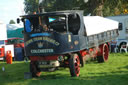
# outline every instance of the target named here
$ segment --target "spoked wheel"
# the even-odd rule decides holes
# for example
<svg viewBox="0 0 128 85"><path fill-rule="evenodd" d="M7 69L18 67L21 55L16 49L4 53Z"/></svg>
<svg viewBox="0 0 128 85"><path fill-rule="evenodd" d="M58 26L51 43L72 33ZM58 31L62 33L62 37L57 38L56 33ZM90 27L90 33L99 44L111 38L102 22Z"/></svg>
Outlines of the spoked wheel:
<svg viewBox="0 0 128 85"><path fill-rule="evenodd" d="M80 60L78 55L76 54L71 54L69 61L69 67L71 76L74 77L79 76L80 72Z"/></svg>
<svg viewBox="0 0 128 85"><path fill-rule="evenodd" d="M106 44L104 44L100 46L101 52L101 56L97 56L97 59L99 63L106 62L108 60L109 50L108 45Z"/></svg>
<svg viewBox="0 0 128 85"><path fill-rule="evenodd" d="M36 64L36 62L30 62L30 72L32 73L32 77L38 77L42 74L41 73L38 68Z"/></svg>

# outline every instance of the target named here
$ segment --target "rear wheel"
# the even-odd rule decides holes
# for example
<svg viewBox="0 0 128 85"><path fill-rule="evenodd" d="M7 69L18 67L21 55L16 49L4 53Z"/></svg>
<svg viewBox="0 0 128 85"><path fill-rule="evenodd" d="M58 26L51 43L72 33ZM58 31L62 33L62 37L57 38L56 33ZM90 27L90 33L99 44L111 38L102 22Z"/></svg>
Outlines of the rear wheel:
<svg viewBox="0 0 128 85"><path fill-rule="evenodd" d="M71 76L74 77L79 76L80 72L80 60L78 54L71 54L69 61L69 67Z"/></svg>
<svg viewBox="0 0 128 85"><path fill-rule="evenodd" d="M99 63L106 62L108 60L109 50L108 45L106 44L104 44L100 46L101 54L100 56L97 56L97 59Z"/></svg>
<svg viewBox="0 0 128 85"><path fill-rule="evenodd" d="M30 62L30 72L32 73L32 77L38 77L42 74L41 73L37 66L36 62Z"/></svg>

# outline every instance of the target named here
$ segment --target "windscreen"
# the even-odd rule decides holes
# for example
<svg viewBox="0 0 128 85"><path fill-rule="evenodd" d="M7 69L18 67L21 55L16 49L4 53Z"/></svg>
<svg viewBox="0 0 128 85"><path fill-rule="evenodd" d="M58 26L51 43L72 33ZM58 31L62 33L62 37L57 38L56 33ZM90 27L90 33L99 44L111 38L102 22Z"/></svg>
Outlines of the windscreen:
<svg viewBox="0 0 128 85"><path fill-rule="evenodd" d="M66 21L65 17L61 16L50 16L52 17L48 17L49 21L49 25L50 29L51 29L58 32L65 32L66 30Z"/></svg>
<svg viewBox="0 0 128 85"><path fill-rule="evenodd" d="M40 16L36 17L32 17L27 19L25 19L25 28L26 32L36 32L49 31L64 32L66 31L66 18L63 16Z"/></svg>

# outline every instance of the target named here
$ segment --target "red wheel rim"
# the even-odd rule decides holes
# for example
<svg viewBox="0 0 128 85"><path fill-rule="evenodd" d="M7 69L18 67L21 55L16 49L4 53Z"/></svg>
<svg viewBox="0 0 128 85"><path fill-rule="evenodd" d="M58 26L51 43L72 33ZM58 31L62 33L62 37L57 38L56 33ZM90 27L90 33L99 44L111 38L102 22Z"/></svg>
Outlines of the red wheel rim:
<svg viewBox="0 0 128 85"><path fill-rule="evenodd" d="M79 76L80 72L80 62L78 54L76 57L75 55L75 64L74 62L75 66L75 70L76 76Z"/></svg>
<svg viewBox="0 0 128 85"><path fill-rule="evenodd" d="M38 72L37 71L36 76L40 77L41 73L42 72Z"/></svg>
<svg viewBox="0 0 128 85"><path fill-rule="evenodd" d="M105 44L103 48L103 53L104 61L107 61L108 60L109 50L107 45Z"/></svg>

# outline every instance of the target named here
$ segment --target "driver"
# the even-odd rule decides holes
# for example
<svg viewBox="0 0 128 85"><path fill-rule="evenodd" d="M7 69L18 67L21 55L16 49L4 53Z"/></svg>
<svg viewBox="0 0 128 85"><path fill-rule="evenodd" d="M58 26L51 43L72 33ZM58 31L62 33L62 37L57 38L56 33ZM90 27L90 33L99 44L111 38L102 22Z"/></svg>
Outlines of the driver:
<svg viewBox="0 0 128 85"><path fill-rule="evenodd" d="M46 24L41 24L41 28L42 27L44 31L48 31L48 28Z"/></svg>

